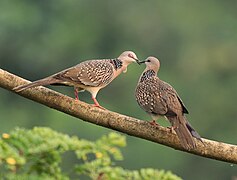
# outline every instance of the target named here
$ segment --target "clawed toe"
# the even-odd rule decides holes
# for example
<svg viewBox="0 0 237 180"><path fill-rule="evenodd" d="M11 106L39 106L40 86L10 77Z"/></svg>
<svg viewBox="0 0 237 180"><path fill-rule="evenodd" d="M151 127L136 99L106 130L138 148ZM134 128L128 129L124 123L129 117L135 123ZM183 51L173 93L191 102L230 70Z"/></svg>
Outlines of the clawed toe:
<svg viewBox="0 0 237 180"><path fill-rule="evenodd" d="M153 126L161 126L154 120L150 121L149 120L149 124Z"/></svg>

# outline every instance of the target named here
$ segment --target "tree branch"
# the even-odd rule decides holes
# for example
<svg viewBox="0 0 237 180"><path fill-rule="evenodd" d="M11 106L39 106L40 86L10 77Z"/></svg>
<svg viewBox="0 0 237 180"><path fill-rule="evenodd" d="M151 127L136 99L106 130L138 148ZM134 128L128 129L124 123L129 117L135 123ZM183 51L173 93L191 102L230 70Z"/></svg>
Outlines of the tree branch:
<svg viewBox="0 0 237 180"><path fill-rule="evenodd" d="M80 101L76 101L69 97L56 92L41 86L36 88L25 90L18 93L20 95L24 97L32 100L49 107L65 113L91 123L121 132L125 133L129 135L133 136L174 148L174 149L184 151L201 156L222 161L233 163L237 164L237 146L220 142L204 139L202 144L200 141L196 140L197 148L189 151L185 150L180 144L178 139L176 135L170 132L169 128L151 126L148 122L140 120L130 117L106 110L102 110ZM0 70L0 87L11 91L14 87L30 82L1 69Z"/></svg>

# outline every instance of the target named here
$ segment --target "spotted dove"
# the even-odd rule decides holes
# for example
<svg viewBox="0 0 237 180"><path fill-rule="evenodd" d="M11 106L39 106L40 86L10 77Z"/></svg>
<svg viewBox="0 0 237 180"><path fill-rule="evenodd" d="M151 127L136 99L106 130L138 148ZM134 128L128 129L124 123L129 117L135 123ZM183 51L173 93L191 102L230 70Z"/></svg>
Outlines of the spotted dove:
<svg viewBox="0 0 237 180"><path fill-rule="evenodd" d="M171 124L177 135L180 141L182 146L186 149L192 149L196 147L195 141L193 137L197 138L201 141L200 135L192 128L190 124L187 120L184 114L188 114L188 111L181 99L173 87L167 83L159 79L157 76L160 67L160 63L158 59L154 57L149 57L144 61L139 62L141 63L145 63L146 67L140 78L135 91L135 96L138 103L141 108L151 116L152 120L152 125L160 117L158 116L163 116L167 118Z"/></svg>
<svg viewBox="0 0 237 180"><path fill-rule="evenodd" d="M78 65L72 67L57 73L45 78L32 82L28 84L19 86L12 89L17 92L30 88L43 85L65 85L74 87L76 99L78 99L78 92L86 90L91 93L93 101L95 106L103 109L99 104L96 98L98 91L106 86L122 72L127 72L127 67L130 63L134 62L138 62L137 56L134 52L130 51L124 51L118 58L112 59L88 60L78 64Z"/></svg>

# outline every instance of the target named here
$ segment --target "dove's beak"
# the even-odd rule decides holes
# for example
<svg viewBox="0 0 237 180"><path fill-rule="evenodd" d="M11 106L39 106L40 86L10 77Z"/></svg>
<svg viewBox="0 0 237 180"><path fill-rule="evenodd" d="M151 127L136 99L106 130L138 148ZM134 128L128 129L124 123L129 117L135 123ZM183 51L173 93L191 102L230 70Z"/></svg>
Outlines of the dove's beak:
<svg viewBox="0 0 237 180"><path fill-rule="evenodd" d="M139 65L146 62L146 60L140 61L138 60L137 62Z"/></svg>

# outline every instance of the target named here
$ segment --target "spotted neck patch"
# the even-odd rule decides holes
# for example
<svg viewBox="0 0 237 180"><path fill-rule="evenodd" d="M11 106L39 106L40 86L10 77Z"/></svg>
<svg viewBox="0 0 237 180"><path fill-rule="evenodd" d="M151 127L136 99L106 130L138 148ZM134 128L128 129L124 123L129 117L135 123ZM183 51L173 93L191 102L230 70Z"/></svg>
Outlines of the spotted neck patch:
<svg viewBox="0 0 237 180"><path fill-rule="evenodd" d="M146 71L142 74L142 75L140 79L140 82L142 82L150 78L151 77L156 75L156 74L154 70L148 70Z"/></svg>
<svg viewBox="0 0 237 180"><path fill-rule="evenodd" d="M110 61L113 65L115 69L115 70L119 69L123 66L123 62L117 58L115 59L111 59Z"/></svg>

